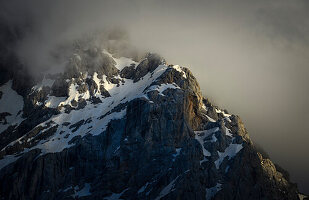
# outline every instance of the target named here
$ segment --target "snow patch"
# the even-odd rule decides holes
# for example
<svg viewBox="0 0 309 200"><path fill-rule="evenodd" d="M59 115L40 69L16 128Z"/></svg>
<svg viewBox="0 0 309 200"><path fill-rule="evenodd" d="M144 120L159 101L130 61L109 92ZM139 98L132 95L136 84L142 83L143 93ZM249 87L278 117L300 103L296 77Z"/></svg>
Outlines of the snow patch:
<svg viewBox="0 0 309 200"><path fill-rule="evenodd" d="M138 194L143 193L149 184L148 182L138 190Z"/></svg>
<svg viewBox="0 0 309 200"><path fill-rule="evenodd" d="M230 129L229 129L225 126L224 125L225 130L225 134L228 136L233 137L233 136Z"/></svg>
<svg viewBox="0 0 309 200"><path fill-rule="evenodd" d="M109 115L106 116L103 121L99 121L97 124L97 126L93 126L92 131L90 133L93 135L98 135L106 130L107 126L110 121L123 118L126 114L126 109L124 109L119 112L114 112Z"/></svg>
<svg viewBox="0 0 309 200"><path fill-rule="evenodd" d="M206 200L211 200L216 194L216 193L222 189L222 184L218 183L217 182L216 186L210 188L206 188Z"/></svg>
<svg viewBox="0 0 309 200"><path fill-rule="evenodd" d="M243 148L242 144L231 144L225 149L226 150L222 153L218 151L219 158L215 161L216 168L219 169L220 166L224 159L224 158L228 156L229 157L228 159L232 158L233 157Z"/></svg>
<svg viewBox="0 0 309 200"><path fill-rule="evenodd" d="M298 193L298 196L300 200L303 200L309 196L303 195L305 194Z"/></svg>
<svg viewBox="0 0 309 200"><path fill-rule="evenodd" d="M228 114L223 111L219 109L215 108L216 112L218 113L222 113L224 117L229 117L233 115Z"/></svg>
<svg viewBox="0 0 309 200"><path fill-rule="evenodd" d="M98 76L97 72L94 72L93 76L93 80L99 88L100 84L101 86L101 79L98 78Z"/></svg>
<svg viewBox="0 0 309 200"><path fill-rule="evenodd" d="M43 140L37 145L31 148L32 149L37 148L42 149L42 154L58 152L60 152L66 148L68 148L74 145L73 143L69 144L69 141L74 137L79 136L83 137L87 134L98 135L106 130L108 123L112 120L120 119L124 117L126 113L126 109L124 109L119 112L114 112L106 116L101 120L97 119L92 119L94 120L90 123L93 127L91 131L88 130L88 126L82 126L74 133L72 133L69 127L66 127L58 128L57 132L47 140ZM55 122L62 123L60 122L66 121L70 122L70 117L72 121L76 121L72 118L74 114L78 117L78 116L82 116L83 112L83 110L75 110L70 113L71 114L66 114L58 115L58 118L54 118ZM66 137L66 133L70 133L68 137ZM64 133L60 134L61 131L65 131ZM95 110L91 110L89 111L95 112ZM85 112L85 114L90 114ZM57 139L60 138L60 140Z"/></svg>
<svg viewBox="0 0 309 200"><path fill-rule="evenodd" d="M217 140L216 136L215 135L214 133L212 136L211 142L216 142Z"/></svg>
<svg viewBox="0 0 309 200"><path fill-rule="evenodd" d="M211 153L205 149L204 144L204 139L210 135L218 131L219 131L219 127L216 127L211 129L200 131L194 131L195 133L195 139L199 142L202 147L203 154L204 156L204 158L201 162L200 160L200 164L208 160L206 157L207 156L211 156Z"/></svg>
<svg viewBox="0 0 309 200"><path fill-rule="evenodd" d="M200 138L201 136L202 140L207 137L213 133L214 133L220 130L219 127L215 127L207 130L198 131L194 131L195 135L196 133L195 137L199 136Z"/></svg>
<svg viewBox="0 0 309 200"><path fill-rule="evenodd" d="M3 157L0 161L0 170L11 163L15 162L19 157L20 156L11 155L7 155Z"/></svg>
<svg viewBox="0 0 309 200"><path fill-rule="evenodd" d="M178 65L174 65L173 68L179 72L182 73L183 78L187 79L185 78L187 78L186 74L183 70L183 67L182 67Z"/></svg>
<svg viewBox="0 0 309 200"><path fill-rule="evenodd" d="M203 108L206 112L207 110L207 108L203 102L202 106L202 110Z"/></svg>
<svg viewBox="0 0 309 200"><path fill-rule="evenodd" d="M215 122L217 121L207 115L206 116L210 122Z"/></svg>
<svg viewBox="0 0 309 200"><path fill-rule="evenodd" d="M103 53L109 55L116 63L115 67L119 70L121 71L124 67L129 66L133 64L135 65L135 68L138 64L140 63L138 63L132 60L134 59L130 58L124 57L117 58L113 57L113 55L108 52L109 51L103 50Z"/></svg>
<svg viewBox="0 0 309 200"><path fill-rule="evenodd" d="M175 190L173 189L175 185L175 183L179 176L177 176L174 180L170 182L167 186L162 189L159 195L155 200L158 200L162 198L171 192Z"/></svg>
<svg viewBox="0 0 309 200"><path fill-rule="evenodd" d="M46 107L53 108L57 108L62 101L63 103L66 99L66 97L61 97L49 96L48 94L47 99L44 104Z"/></svg>
<svg viewBox="0 0 309 200"><path fill-rule="evenodd" d="M75 191L75 194L71 195L73 198L78 197L90 196L91 194L90 190L91 188L90 184L89 183L85 183L84 187L80 190L79 191Z"/></svg>
<svg viewBox="0 0 309 200"><path fill-rule="evenodd" d="M133 65L134 63L135 67L139 64L138 63L129 58L123 57L119 57L121 58L112 58L114 59L116 63L115 67L120 70L122 70L124 67Z"/></svg>
<svg viewBox="0 0 309 200"><path fill-rule="evenodd" d="M155 90L157 90L158 91L160 95L165 96L163 93L165 90L170 89L180 89L180 87L173 83L174 84L168 84L154 85L149 88L148 89L145 93Z"/></svg>
<svg viewBox="0 0 309 200"><path fill-rule="evenodd" d="M108 197L105 197L104 200L119 200L119 199L122 195L122 194L126 192L129 188L128 188L124 190L120 193L114 193Z"/></svg>
<svg viewBox="0 0 309 200"><path fill-rule="evenodd" d="M20 124L24 119L23 117L22 119L22 112L24 104L23 97L18 94L17 92L12 89L12 80L11 80L7 82L7 83L0 87L0 91L2 92L2 96L0 100L0 113L9 113L9 115L5 117L5 119L1 121L0 122L0 134L10 126L16 126Z"/></svg>
<svg viewBox="0 0 309 200"><path fill-rule="evenodd" d="M79 87L78 84L74 83L76 84L71 84L69 88L69 95L67 99L63 102L59 103L59 106L64 105L69 105L73 107L71 104L71 101L76 100L74 101L78 102L80 98L81 99L88 100L90 98L90 94L88 89L85 93L79 93L77 89Z"/></svg>
<svg viewBox="0 0 309 200"><path fill-rule="evenodd" d="M72 189L72 186L67 187L66 189L62 190L63 192L66 192L69 191L70 189ZM60 191L61 191L61 190Z"/></svg>
<svg viewBox="0 0 309 200"><path fill-rule="evenodd" d="M177 153L173 154L173 163L178 155L179 156L182 149L183 148L176 148L176 152Z"/></svg>
<svg viewBox="0 0 309 200"><path fill-rule="evenodd" d="M225 173L227 173L230 167L231 166L227 166L225 170Z"/></svg>

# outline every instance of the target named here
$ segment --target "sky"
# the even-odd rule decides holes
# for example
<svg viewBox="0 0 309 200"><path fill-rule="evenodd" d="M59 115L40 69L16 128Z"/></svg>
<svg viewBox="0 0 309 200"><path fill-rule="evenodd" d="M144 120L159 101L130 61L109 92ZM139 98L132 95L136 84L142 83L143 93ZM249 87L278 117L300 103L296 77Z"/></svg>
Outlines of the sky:
<svg viewBox="0 0 309 200"><path fill-rule="evenodd" d="M1 18L12 26L18 26L23 27L23 36L12 48L31 71L54 67L60 64L54 60L51 54L61 45L88 32L116 27L120 27L129 32L130 42L140 49L158 53L165 57L169 64L177 64L188 67L197 78L204 96L208 97L217 105L242 118L253 141L263 147L269 154L272 160L288 170L293 181L297 182L301 191L309 194L309 167L308 150L309 132L306 124L309 120L309 14L309 1L303 0L265 0L255 1L251 0L219 1L193 0L158 0L144 1L140 0L88 1L50 1L40 0L21 1L14 0L1 3L0 14Z"/></svg>

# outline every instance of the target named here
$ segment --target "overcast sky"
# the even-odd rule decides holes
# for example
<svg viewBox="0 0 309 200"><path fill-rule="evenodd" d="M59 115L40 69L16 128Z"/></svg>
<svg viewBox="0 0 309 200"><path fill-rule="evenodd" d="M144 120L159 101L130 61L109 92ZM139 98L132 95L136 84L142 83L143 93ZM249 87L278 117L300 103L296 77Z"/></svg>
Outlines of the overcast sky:
<svg viewBox="0 0 309 200"><path fill-rule="evenodd" d="M270 155L273 161L278 163L290 172L293 181L297 182L301 191L309 193L309 171L308 147L309 135L308 129L309 113L308 104L309 98L309 1L296 0L292 1L270 1L266 0L256 1L248 1L162 0L144 1L140 0L88 1L12 1L3 2L1 9L1 17L13 25L26 23L30 28L25 29L25 36L18 44L15 49L22 60L32 69L37 69L43 66L51 66L55 64L50 62L50 52L58 45L69 39L75 38L86 32L90 32L97 29L106 29L116 26L125 28L129 33L133 44L140 48L159 53L171 64L178 64L188 67L196 76L200 84L204 96L208 97L216 104L239 116L243 119L252 139L265 149Z"/></svg>

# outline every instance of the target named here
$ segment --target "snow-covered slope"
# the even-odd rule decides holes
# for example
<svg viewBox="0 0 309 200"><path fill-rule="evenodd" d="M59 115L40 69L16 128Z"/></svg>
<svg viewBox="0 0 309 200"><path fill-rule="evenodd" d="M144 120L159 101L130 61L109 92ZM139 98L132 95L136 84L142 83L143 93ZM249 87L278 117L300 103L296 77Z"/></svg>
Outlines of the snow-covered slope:
<svg viewBox="0 0 309 200"><path fill-rule="evenodd" d="M0 87L0 134L10 126L18 126L23 120L22 115L22 111L24 102L23 101L23 97L17 94L12 88L12 82L11 80L7 82L7 83Z"/></svg>

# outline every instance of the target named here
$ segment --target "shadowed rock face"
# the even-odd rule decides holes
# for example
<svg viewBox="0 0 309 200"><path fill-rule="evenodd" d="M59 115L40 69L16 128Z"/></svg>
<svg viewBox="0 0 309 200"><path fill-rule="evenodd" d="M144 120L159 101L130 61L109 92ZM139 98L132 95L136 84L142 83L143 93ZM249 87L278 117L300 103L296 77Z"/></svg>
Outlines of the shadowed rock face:
<svg viewBox="0 0 309 200"><path fill-rule="evenodd" d="M27 94L23 94L24 103L23 120L19 125L9 127L0 134L1 141L0 162L0 199L88 199L266 199L298 199L297 185L291 184L285 174L278 171L273 163L268 158L264 158L254 147L243 124L238 116L231 115L215 106L202 96L197 81L188 69L172 65L167 66L163 58L155 54L148 54L137 65L125 66L121 69L116 69L117 59L96 48L77 53L73 57L78 59L70 62L63 74L52 77L52 84L46 85L39 90L36 82Z"/></svg>

